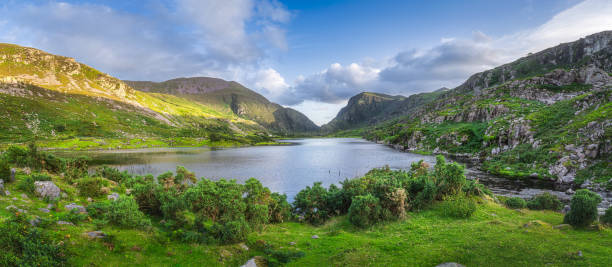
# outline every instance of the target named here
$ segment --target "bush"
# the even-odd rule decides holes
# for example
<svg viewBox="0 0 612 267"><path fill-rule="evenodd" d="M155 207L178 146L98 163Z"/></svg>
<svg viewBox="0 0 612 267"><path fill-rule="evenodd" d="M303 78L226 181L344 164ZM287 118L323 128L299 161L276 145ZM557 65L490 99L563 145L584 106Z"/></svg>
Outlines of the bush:
<svg viewBox="0 0 612 267"><path fill-rule="evenodd" d="M491 196L492 194L491 190L482 184L477 180L467 180L463 187L463 192L467 194L467 195L476 196L482 196L487 195Z"/></svg>
<svg viewBox="0 0 612 267"><path fill-rule="evenodd" d="M348 212L349 221L354 225L358 227L367 227L372 225L376 223L381 220L381 208L379 203L379 199L370 194L363 196L357 196L353 198L351 205Z"/></svg>
<svg viewBox="0 0 612 267"><path fill-rule="evenodd" d="M446 216L458 218L469 218L475 212L477 208L475 200L471 198L461 195L453 195L455 196L448 197L445 201L441 203L441 207L444 214Z"/></svg>
<svg viewBox="0 0 612 267"><path fill-rule="evenodd" d="M0 157L0 179L6 182L8 182L10 177L11 171L8 161L1 157L1 154Z"/></svg>
<svg viewBox="0 0 612 267"><path fill-rule="evenodd" d="M222 224L215 224L213 232L214 232L217 239L225 243L233 243L242 241L246 240L247 235L250 231L250 228L247 222L243 217L241 219L229 221Z"/></svg>
<svg viewBox="0 0 612 267"><path fill-rule="evenodd" d="M28 223L25 215L12 215L7 220L0 223L0 249L3 253L0 253L0 266L62 266L66 265L66 259L63 245L55 245L55 243L42 229L32 226Z"/></svg>
<svg viewBox="0 0 612 267"><path fill-rule="evenodd" d="M531 200L527 202L527 206L529 209L536 210L552 210L557 211L561 209L563 205L562 204L560 200L555 196L547 192L544 193L539 195L538 195Z"/></svg>
<svg viewBox="0 0 612 267"><path fill-rule="evenodd" d="M118 183L122 183L126 181L130 178L132 177L127 171L123 171L123 172L120 171L116 168L110 167L105 165L100 167L96 168L94 177L95 176L103 177L107 179Z"/></svg>
<svg viewBox="0 0 612 267"><path fill-rule="evenodd" d="M34 193L35 191L34 179L30 176L26 176L19 181L17 185L17 189L28 193Z"/></svg>
<svg viewBox="0 0 612 267"><path fill-rule="evenodd" d="M321 224L329 218L330 214L328 211L327 203L328 197L328 192L321 184L321 182L315 182L312 187L308 186L297 194L293 203L295 212L304 216L305 220L312 224Z"/></svg>
<svg viewBox="0 0 612 267"><path fill-rule="evenodd" d="M526 207L527 206L527 202L522 198L518 197L511 197L505 200L505 204L508 208L517 209L521 209Z"/></svg>
<svg viewBox="0 0 612 267"><path fill-rule="evenodd" d="M436 158L437 161L434 167L434 176L436 183L438 187L438 193L441 197L447 195L453 195L459 193L463 187L466 182L466 178L464 174L464 166L454 162L452 163L446 163L444 157L439 154Z"/></svg>
<svg viewBox="0 0 612 267"><path fill-rule="evenodd" d="M271 196L272 200L269 206L269 218L270 222L275 223L281 223L287 220L291 217L291 205L288 203L286 195L277 193L272 193Z"/></svg>
<svg viewBox="0 0 612 267"><path fill-rule="evenodd" d="M85 177L75 181L80 195L86 197L90 197L94 198L99 197L104 195L101 189L104 186L108 186L108 181L103 178L97 177Z"/></svg>
<svg viewBox="0 0 612 267"><path fill-rule="evenodd" d="M600 221L604 224L606 224L612 226L612 206L610 206L606 211L604 215L602 217L601 215Z"/></svg>
<svg viewBox="0 0 612 267"><path fill-rule="evenodd" d="M564 219L564 223L568 223L574 226L579 227L584 227L589 225L594 222L597 218L598 214L597 210L597 206L602 200L600 196L596 193L592 192L587 189L581 189L576 191L570 202L570 211L565 215Z"/></svg>
<svg viewBox="0 0 612 267"><path fill-rule="evenodd" d="M150 220L138 209L138 205L134 199L134 198L127 196L122 196L115 201L110 202L108 207L108 211L104 215L104 219L109 221L112 224L122 227L146 227L151 225Z"/></svg>

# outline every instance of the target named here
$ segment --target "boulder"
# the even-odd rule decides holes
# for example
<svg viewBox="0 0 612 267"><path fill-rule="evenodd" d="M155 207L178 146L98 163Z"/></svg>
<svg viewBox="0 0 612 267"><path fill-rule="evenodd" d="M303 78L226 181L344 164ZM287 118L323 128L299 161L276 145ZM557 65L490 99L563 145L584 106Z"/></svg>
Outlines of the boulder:
<svg viewBox="0 0 612 267"><path fill-rule="evenodd" d="M570 210L570 205L565 205L563 209L562 208L562 212L563 214L567 214Z"/></svg>
<svg viewBox="0 0 612 267"><path fill-rule="evenodd" d="M1 178L0 180L0 196L1 196L5 195L4 182Z"/></svg>
<svg viewBox="0 0 612 267"><path fill-rule="evenodd" d="M115 192L110 194L107 197L108 200L115 201L119 199L119 194Z"/></svg>
<svg viewBox="0 0 612 267"><path fill-rule="evenodd" d="M34 181L36 195L43 198L56 199L60 197L60 189L51 181L36 181L35 183Z"/></svg>
<svg viewBox="0 0 612 267"><path fill-rule="evenodd" d="M249 248L246 244L242 243L239 244L241 245L239 245L241 249L245 250L246 251L250 250L249 249Z"/></svg>
<svg viewBox="0 0 612 267"><path fill-rule="evenodd" d="M40 211L44 213L48 213L51 211L49 209L45 208L39 208L39 212Z"/></svg>
<svg viewBox="0 0 612 267"><path fill-rule="evenodd" d="M70 210L76 209L80 212L78 213L87 213L86 209L82 206L75 203L71 203L69 204L64 206L67 211L72 211Z"/></svg>
<svg viewBox="0 0 612 267"><path fill-rule="evenodd" d="M16 171L14 168L11 168L9 179L8 181L10 182L14 182L15 181L15 177Z"/></svg>
<svg viewBox="0 0 612 267"><path fill-rule="evenodd" d="M89 238L94 239L100 239L106 237L106 234L104 232L100 231L91 231L84 234Z"/></svg>
<svg viewBox="0 0 612 267"><path fill-rule="evenodd" d="M75 225L71 222L61 221L57 221L57 224L60 225L69 225L73 226Z"/></svg>
<svg viewBox="0 0 612 267"><path fill-rule="evenodd" d="M319 236L318 235L314 235L310 238L315 239L319 239Z"/></svg>

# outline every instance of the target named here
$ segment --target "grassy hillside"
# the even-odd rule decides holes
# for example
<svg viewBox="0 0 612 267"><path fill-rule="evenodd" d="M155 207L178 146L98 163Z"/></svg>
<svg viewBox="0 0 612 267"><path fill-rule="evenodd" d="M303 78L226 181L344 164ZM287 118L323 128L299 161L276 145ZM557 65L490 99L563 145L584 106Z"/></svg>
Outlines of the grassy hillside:
<svg viewBox="0 0 612 267"><path fill-rule="evenodd" d="M139 90L146 92L153 92L173 95L199 103L217 110L222 113L254 121L276 133L287 134L313 134L318 133L319 127L315 125L312 121L302 114L296 111L271 102L261 95L245 87L238 83L226 81L220 79L204 77L196 77L192 78L180 78L158 83L143 81L126 81L126 83Z"/></svg>
<svg viewBox="0 0 612 267"><path fill-rule="evenodd" d="M0 102L6 108L0 111L1 120L0 143L22 142L34 139L38 139L50 144L62 144L76 143L74 148L102 148L123 146L130 146L131 139L142 138L156 140L141 146L173 145L175 138L192 138L190 142L183 142L183 146L199 144L204 140L212 141L229 140L225 143L245 144L270 141L266 128L254 120L238 116L227 105L219 107L215 104L195 101L170 94L141 92L133 89L122 81L68 58L49 54L36 49L7 44L0 44ZM106 139L97 144L79 141L92 138ZM110 139L122 141L116 143Z"/></svg>
<svg viewBox="0 0 612 267"><path fill-rule="evenodd" d="M404 116L361 130L366 138L392 145L398 149L416 152L445 154L467 158L480 163L482 169L493 174L510 178L536 178L556 180L560 184L581 184L600 191L612 188L612 170L607 160L612 152L612 114L610 108L612 97L612 59L612 32L602 32L571 43L563 44L528 56L494 69L473 75L463 84L455 89L442 92L431 101L420 106Z"/></svg>

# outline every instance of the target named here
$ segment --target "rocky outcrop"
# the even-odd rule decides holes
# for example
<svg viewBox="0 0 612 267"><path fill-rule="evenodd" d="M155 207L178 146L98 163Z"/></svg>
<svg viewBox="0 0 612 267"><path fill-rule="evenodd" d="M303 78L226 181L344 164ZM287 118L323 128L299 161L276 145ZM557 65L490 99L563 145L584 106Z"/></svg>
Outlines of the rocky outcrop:
<svg viewBox="0 0 612 267"><path fill-rule="evenodd" d="M60 193L61 193L60 189L51 181L35 181L34 183L35 187L35 191L36 195L42 198L57 199L60 197Z"/></svg>

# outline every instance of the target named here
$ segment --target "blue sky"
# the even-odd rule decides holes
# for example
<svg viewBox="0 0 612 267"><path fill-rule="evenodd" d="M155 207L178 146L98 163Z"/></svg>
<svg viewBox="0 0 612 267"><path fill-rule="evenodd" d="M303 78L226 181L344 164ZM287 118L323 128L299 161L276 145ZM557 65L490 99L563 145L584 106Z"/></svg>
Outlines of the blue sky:
<svg viewBox="0 0 612 267"><path fill-rule="evenodd" d="M298 109L319 124L329 121L352 95L365 91L407 95L458 85L472 74L510 61L539 50L604 30L612 30L612 1L601 0L431 1L302 0L298 1L254 0L81 0L5 0L0 5L0 41L34 47L53 53L72 57L121 79L160 81L178 77L209 76L238 81L278 103Z"/></svg>

